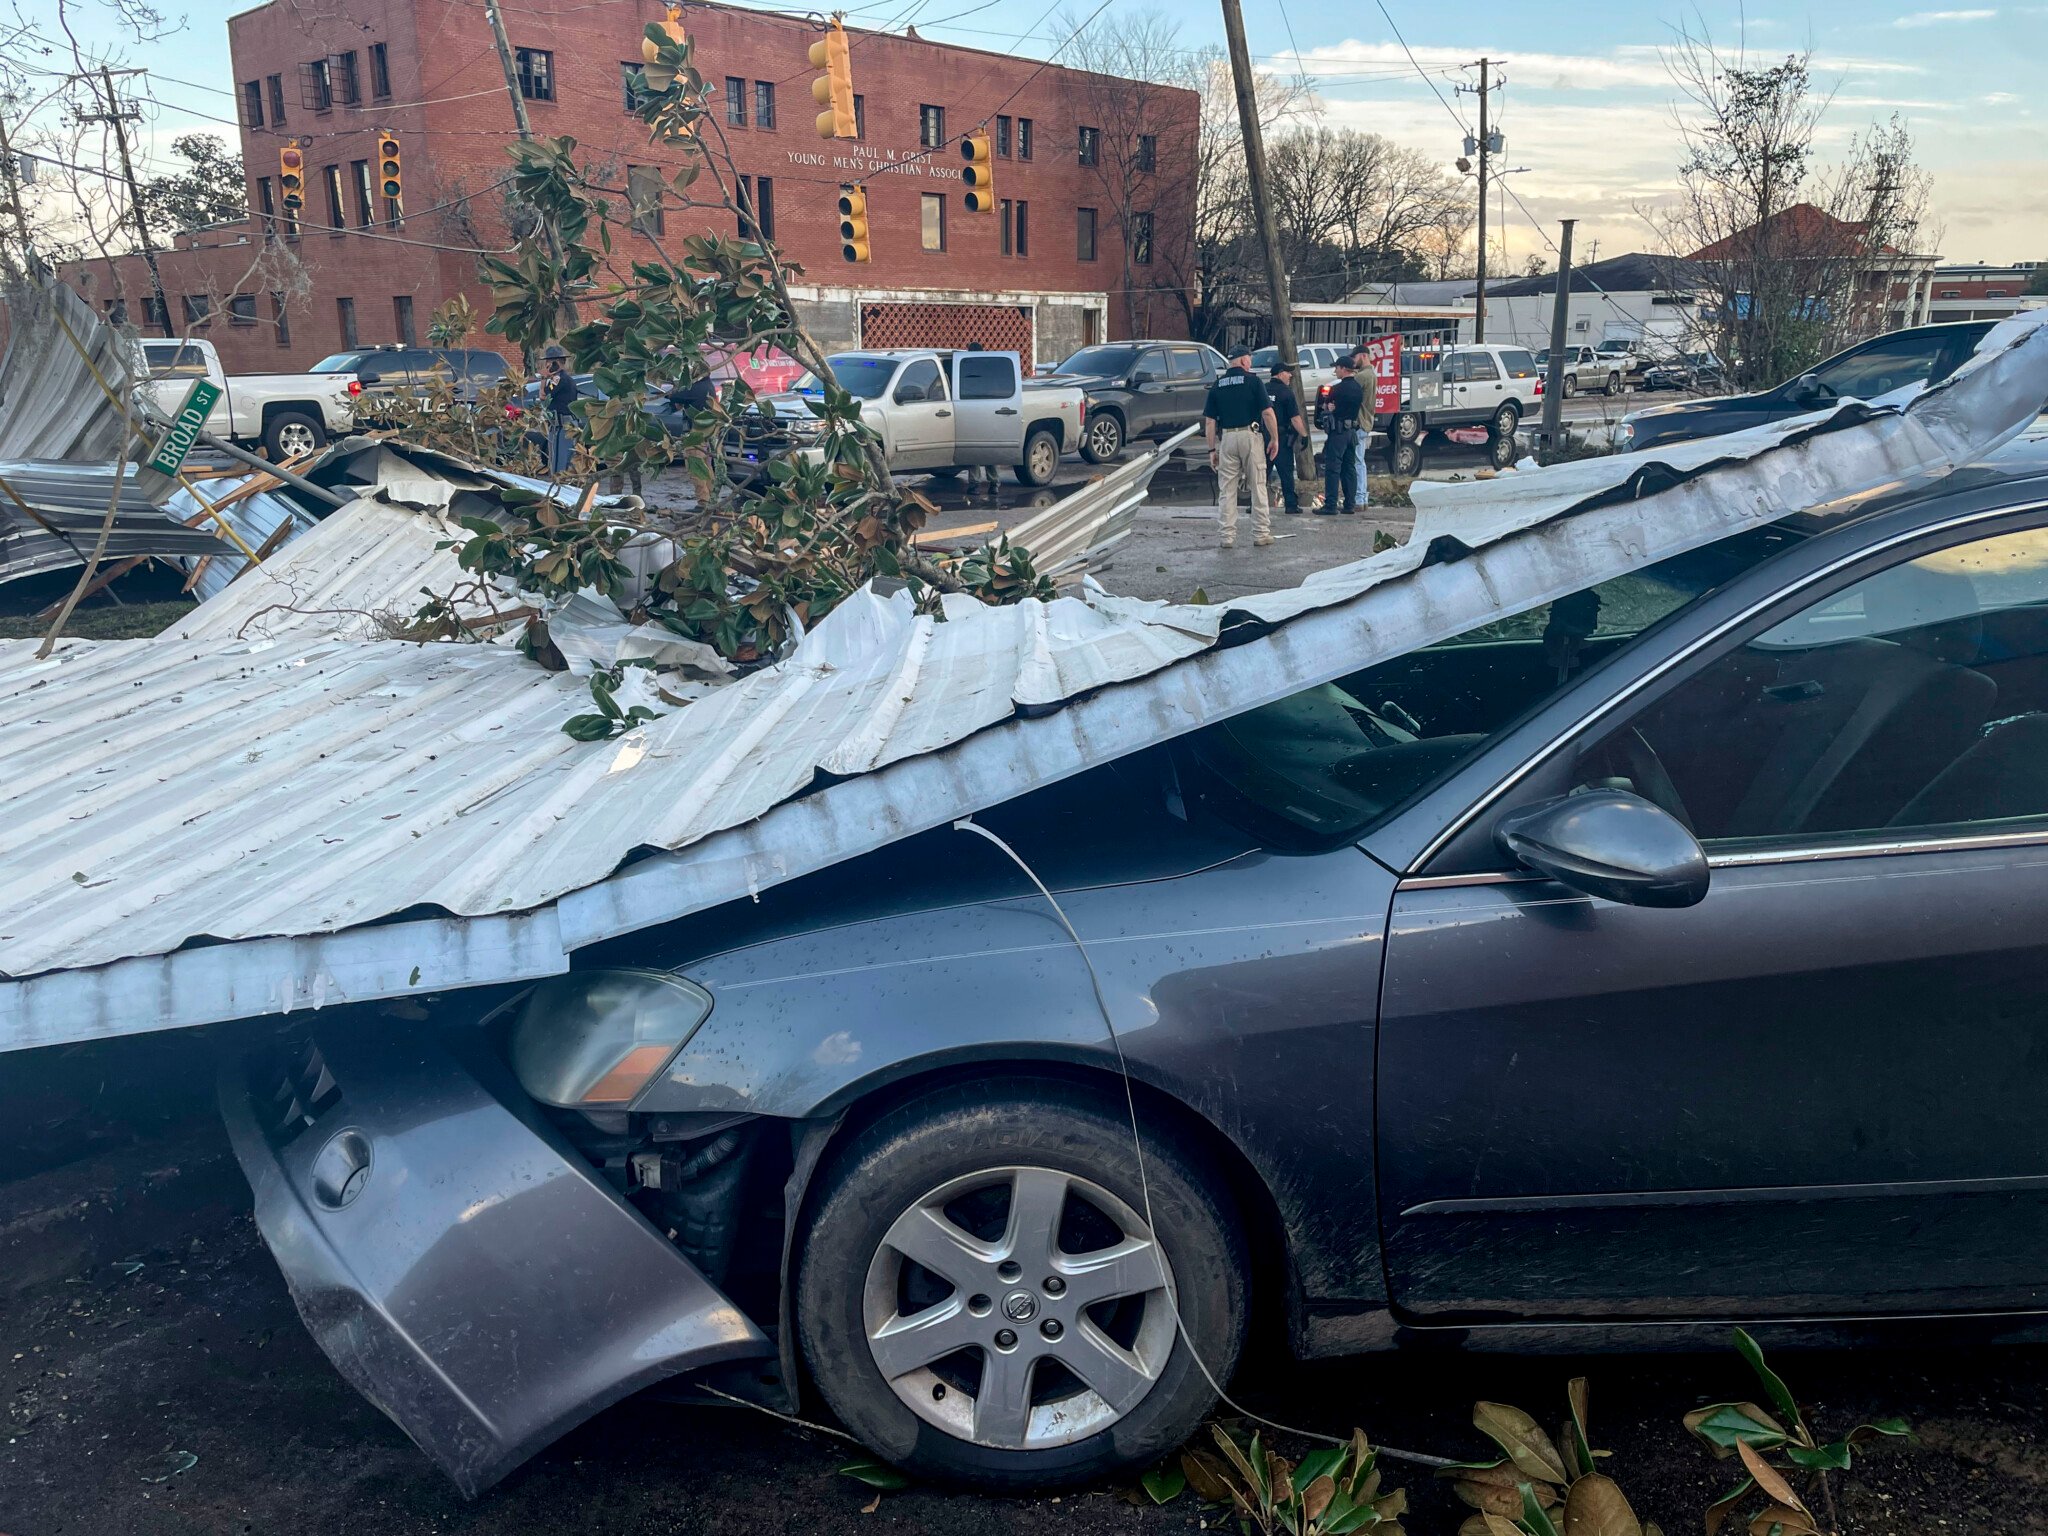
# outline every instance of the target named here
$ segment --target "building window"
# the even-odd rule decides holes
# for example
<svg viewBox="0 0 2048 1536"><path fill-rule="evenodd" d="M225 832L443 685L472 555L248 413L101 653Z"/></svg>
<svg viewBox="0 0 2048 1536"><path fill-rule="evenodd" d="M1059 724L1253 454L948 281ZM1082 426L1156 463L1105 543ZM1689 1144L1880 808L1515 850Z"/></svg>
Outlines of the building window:
<svg viewBox="0 0 2048 1536"><path fill-rule="evenodd" d="M755 127L763 129L772 129L776 126L775 105L775 84L768 81L756 81L754 87L754 113Z"/></svg>
<svg viewBox="0 0 2048 1536"><path fill-rule="evenodd" d="M1153 258L1153 214L1148 211L1132 213L1129 234L1129 246L1132 262L1137 265L1149 265Z"/></svg>
<svg viewBox="0 0 2048 1536"><path fill-rule="evenodd" d="M1016 158L1021 161L1030 161L1033 157L1033 119L1019 117L1016 121L1017 147Z"/></svg>
<svg viewBox="0 0 2048 1536"><path fill-rule="evenodd" d="M343 185L341 169L338 165L327 165L323 170L329 214L329 226L338 233L345 228L343 201Z"/></svg>
<svg viewBox="0 0 2048 1536"><path fill-rule="evenodd" d="M401 199L387 196L384 200L385 208L385 222L387 227L393 229L402 228L404 223Z"/></svg>
<svg viewBox="0 0 2048 1536"><path fill-rule="evenodd" d="M204 325L210 321L212 309L211 298L207 295L182 295L181 303L185 325L189 327Z"/></svg>
<svg viewBox="0 0 2048 1536"><path fill-rule="evenodd" d="M517 75L521 96L529 100L552 102L555 98L554 74L551 51L519 47L516 51Z"/></svg>
<svg viewBox="0 0 2048 1536"><path fill-rule="evenodd" d="M1157 166L1157 153L1156 136L1149 134L1142 134L1137 137L1136 154L1136 170L1148 174L1156 172Z"/></svg>
<svg viewBox="0 0 2048 1536"><path fill-rule="evenodd" d="M921 246L926 251L938 252L945 250L945 197L940 194L921 194Z"/></svg>
<svg viewBox="0 0 2048 1536"><path fill-rule="evenodd" d="M316 112L325 112L332 109L333 96L329 61L325 57L302 64L302 103Z"/></svg>
<svg viewBox="0 0 2048 1536"><path fill-rule="evenodd" d="M331 78L335 100L345 105L356 105L361 102L358 70L357 53L353 50L333 56Z"/></svg>
<svg viewBox="0 0 2048 1536"><path fill-rule="evenodd" d="M1009 199L1002 199L999 203L999 254L1006 257L1013 255L1013 241L1014 203Z"/></svg>
<svg viewBox="0 0 2048 1536"><path fill-rule="evenodd" d="M2008 297L2008 290L2001 288L1991 288L1986 290L1985 297L1989 299L2000 299Z"/></svg>
<svg viewBox="0 0 2048 1536"><path fill-rule="evenodd" d="M228 314L231 324L235 326L252 326L257 322L256 299L254 294L231 296L228 302Z"/></svg>
<svg viewBox="0 0 2048 1536"><path fill-rule="evenodd" d="M250 80L242 84L243 110L243 123L250 128L264 127L262 84L261 80Z"/></svg>
<svg viewBox="0 0 2048 1536"><path fill-rule="evenodd" d="M1079 164L1085 167L1092 167L1099 164L1099 152L1100 132L1099 128L1084 125L1078 128L1078 154Z"/></svg>
<svg viewBox="0 0 2048 1536"><path fill-rule="evenodd" d="M169 325L168 313L165 304L153 295L144 297L145 327L168 331Z"/></svg>
<svg viewBox="0 0 2048 1536"><path fill-rule="evenodd" d="M375 226L374 195L369 160L363 159L351 162L356 201L358 226L366 229Z"/></svg>
<svg viewBox="0 0 2048 1536"><path fill-rule="evenodd" d="M392 93L388 63L387 44L380 42L369 46L371 84L373 97L378 100L388 99Z"/></svg>
<svg viewBox="0 0 2048 1536"><path fill-rule="evenodd" d="M1095 261L1097 254L1097 209L1082 206L1076 210L1076 255L1078 260L1086 262Z"/></svg>
<svg viewBox="0 0 2048 1536"><path fill-rule="evenodd" d="M338 322L342 346L347 349L359 346L354 299L350 297L340 297L336 300Z"/></svg>
<svg viewBox="0 0 2048 1536"><path fill-rule="evenodd" d="M126 301L122 297L106 301L108 322L115 326L126 326L128 322L128 313Z"/></svg>
<svg viewBox="0 0 2048 1536"><path fill-rule="evenodd" d="M774 233L774 183L770 177L740 176L738 180L739 233L742 238L763 241L772 240Z"/></svg>
<svg viewBox="0 0 2048 1536"><path fill-rule="evenodd" d="M1019 257L1029 257L1029 228L1028 201L1020 200L1015 203L1015 225L1014 236L1015 254Z"/></svg>
<svg viewBox="0 0 2048 1536"><path fill-rule="evenodd" d="M276 345L287 348L291 341L290 327L285 293L273 290L270 295Z"/></svg>
<svg viewBox="0 0 2048 1536"><path fill-rule="evenodd" d="M272 74L265 76L270 110L269 116L272 126L282 126L285 122L285 106L282 74Z"/></svg>
<svg viewBox="0 0 2048 1536"><path fill-rule="evenodd" d="M631 113L637 112L640 104L640 93L644 83L643 67L639 62L621 61L619 67L624 111Z"/></svg>
<svg viewBox="0 0 2048 1536"><path fill-rule="evenodd" d="M393 297L394 315L398 342L403 346L413 346L417 344L414 313L414 301L411 295L399 295Z"/></svg>
<svg viewBox="0 0 2048 1536"><path fill-rule="evenodd" d="M650 238L664 234L663 175L659 166L628 166L627 186L632 228L637 233Z"/></svg>
<svg viewBox="0 0 2048 1536"><path fill-rule="evenodd" d="M998 115L996 122L995 142L993 148L994 154L999 157L1008 158L1012 157L1013 133L1013 119L1007 115Z"/></svg>
<svg viewBox="0 0 2048 1536"><path fill-rule="evenodd" d="M866 137L865 106L865 99L862 93L854 93L854 111L856 134L856 139L865 141Z"/></svg>
<svg viewBox="0 0 2048 1536"><path fill-rule="evenodd" d="M919 109L921 147L932 149L942 147L944 140L944 108L936 105L922 104Z"/></svg>
<svg viewBox="0 0 2048 1536"><path fill-rule="evenodd" d="M725 119L727 127L744 128L748 124L746 86L744 77L725 77Z"/></svg>
<svg viewBox="0 0 2048 1536"><path fill-rule="evenodd" d="M275 234L277 226L273 186L271 178L263 177L257 180L257 197L261 232L267 235Z"/></svg>

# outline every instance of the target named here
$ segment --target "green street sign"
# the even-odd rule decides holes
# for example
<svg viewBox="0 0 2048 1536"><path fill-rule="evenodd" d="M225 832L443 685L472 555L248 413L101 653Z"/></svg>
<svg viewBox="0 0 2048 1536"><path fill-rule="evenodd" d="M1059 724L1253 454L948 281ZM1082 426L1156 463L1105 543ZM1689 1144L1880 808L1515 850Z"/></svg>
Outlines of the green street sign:
<svg viewBox="0 0 2048 1536"><path fill-rule="evenodd" d="M201 379L194 381L173 420L172 426L148 462L148 466L168 476L175 476L195 443L213 407L223 395L223 389L209 380Z"/></svg>

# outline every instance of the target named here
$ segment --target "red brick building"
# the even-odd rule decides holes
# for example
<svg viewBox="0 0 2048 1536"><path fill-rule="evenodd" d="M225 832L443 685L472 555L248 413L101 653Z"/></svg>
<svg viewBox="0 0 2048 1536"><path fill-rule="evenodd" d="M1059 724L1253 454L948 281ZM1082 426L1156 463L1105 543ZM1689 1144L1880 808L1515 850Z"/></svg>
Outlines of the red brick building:
<svg viewBox="0 0 2048 1536"><path fill-rule="evenodd" d="M806 49L819 33L807 18L690 2L681 13L751 208L786 257L804 269L794 293L812 331L826 347L982 343L1053 361L1084 342L1133 333L1175 334L1182 308L1170 295L1191 241L1198 101L1192 92L1143 86L1147 107L1131 146L1105 144L1098 117L1132 128L1128 84L995 52L849 28L860 132L857 142L818 136ZM487 18L474 0L353 0L345 11L273 0L228 21L252 218L182 236L159 258L172 330L211 337L232 372L293 369L351 345L425 340L431 311L460 292L486 317L490 300L476 277L476 253L512 244L504 190L513 114ZM521 93L536 136L572 136L597 179L622 189L613 260L618 273L652 248L624 226L625 187L649 187L681 166L682 155L652 149L626 98L645 26L665 13L655 0L505 7ZM103 308L157 333L141 258L77 263L65 276ZM958 138L981 128L994 136L996 215L965 210ZM873 261L848 265L839 256L837 194L854 180L867 187ZM644 219L663 242L708 226L738 233L729 212L688 207L671 190ZM279 214L278 150L296 140L306 155L305 205L295 230ZM405 171L402 207L375 195L373 156L379 131L399 134Z"/></svg>

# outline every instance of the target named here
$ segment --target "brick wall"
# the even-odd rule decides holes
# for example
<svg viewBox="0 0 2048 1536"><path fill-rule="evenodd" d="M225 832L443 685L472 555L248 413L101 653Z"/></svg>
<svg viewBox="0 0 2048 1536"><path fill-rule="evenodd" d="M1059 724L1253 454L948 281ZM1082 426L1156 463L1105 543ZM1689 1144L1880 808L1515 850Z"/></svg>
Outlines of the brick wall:
<svg viewBox="0 0 2048 1536"><path fill-rule="evenodd" d="M853 30L852 66L866 131L857 144L817 136L806 49L816 33L803 18L693 3L683 13L739 174L771 185L775 241L815 295L803 307L835 340L863 302L943 296L1034 305L1040 358L1063 356L1069 334L1128 334L1132 313L1152 333L1176 334L1182 307L1168 295L1125 296L1118 203L1153 214L1153 262L1131 270L1134 289L1164 288L1185 267L1198 102L1190 92L1159 93L1157 167L1120 200L1103 171L1078 164L1076 123L1100 81L1004 54ZM510 244L502 192L511 128L501 69L481 7L461 0L353 0L346 15L312 16L276 0L229 20L238 105L246 81L259 83L264 121L242 129L252 208L286 138L304 141L308 183L301 235L268 254L256 228L206 232L161 260L175 328L183 330L182 295L211 295L216 317L204 327L234 371L301 366L346 344L339 300L352 299L358 343L399 341L396 301L408 297L420 339L434 306L458 291L488 313L470 248ZM620 62L637 60L642 29L664 13L652 0L598 6L506 9L512 45L547 53L554 97L526 103L536 135L575 137L585 162L623 192L629 166L680 167L682 157L650 149L643 126L626 111ZM1028 205L1028 254L1002 254L1000 219L965 212L955 138L1000 112L1012 119L1012 156L995 160L995 196ZM405 223L359 228L354 162L371 158L377 129L395 129L405 145ZM867 186L874 261L853 267L839 259L837 195L851 179ZM99 303L123 296L137 321L149 286L137 258L67 272ZM353 54L360 101L318 110L305 66L317 58ZM663 211L663 243L705 227L736 234L729 212L682 205L671 192ZM923 197L943 198L944 250L922 248ZM652 248L620 221L612 263L618 275ZM935 153L920 153L921 107L942 108L946 143ZM1096 258L1084 261L1077 247L1078 209L1096 207ZM341 175L344 232L329 231L327 167ZM744 82L744 122L726 126L726 78ZM369 48L384 43L391 94L377 97ZM234 324L227 298L257 294L255 324ZM287 292L288 339L270 323L274 292ZM1018 159L1018 119L1032 121L1032 159ZM759 122L759 85L773 87L773 127ZM277 75L285 112L279 125L269 77Z"/></svg>

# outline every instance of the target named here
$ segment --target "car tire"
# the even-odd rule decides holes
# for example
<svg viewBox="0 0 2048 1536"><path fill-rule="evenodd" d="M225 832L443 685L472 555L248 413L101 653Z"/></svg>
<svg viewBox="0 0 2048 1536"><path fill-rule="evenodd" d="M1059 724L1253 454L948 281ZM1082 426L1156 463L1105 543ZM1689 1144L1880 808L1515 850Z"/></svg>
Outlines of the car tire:
<svg viewBox="0 0 2048 1536"><path fill-rule="evenodd" d="M1577 382L1575 376L1568 372L1563 376L1561 384L1561 394L1563 398L1572 398L1577 393Z"/></svg>
<svg viewBox="0 0 2048 1536"><path fill-rule="evenodd" d="M263 443L269 457L275 462L284 462L320 448L328 441L323 423L306 413L295 411L280 411L273 414L265 425Z"/></svg>
<svg viewBox="0 0 2048 1536"><path fill-rule="evenodd" d="M1084 459L1093 464L1100 464L1116 460L1124 444L1124 430L1122 420L1111 411L1091 412L1083 434L1080 450Z"/></svg>
<svg viewBox="0 0 2048 1536"><path fill-rule="evenodd" d="M1616 396L1622 393L1623 382L1620 373L1610 373L1607 377L1603 393L1610 397Z"/></svg>
<svg viewBox="0 0 2048 1536"><path fill-rule="evenodd" d="M1514 434L1502 435L1490 435L1487 446L1489 466L1497 470L1509 468L1515 461L1518 447Z"/></svg>
<svg viewBox="0 0 2048 1536"><path fill-rule="evenodd" d="M1150 1119L1140 1182L1125 1102L1062 1083L1025 1081L995 1089L985 1080L938 1090L886 1113L857 1134L829 1166L800 1243L794 1314L806 1366L828 1407L874 1453L924 1478L1006 1492L1093 1483L1171 1453L1198 1425L1218 1396L1203 1368L1225 1382L1242 1348L1247 1313L1246 1244L1210 1162ZM1060 1268L1064 1258L1138 1240L1153 1242L1165 1268L1119 1260L1115 1280L1160 1285L1116 1300L1084 1302L1084 1283L1113 1290L1107 1266ZM943 1267L961 1266L952 1282L907 1258L891 1239L898 1234ZM1003 1364L1008 1391L982 1409L991 1360ZM1064 1362L1071 1360L1131 1399L1120 1403ZM934 1359L925 1354L958 1338L969 1341ZM904 1329L903 1320L934 1314L939 1321ZM1179 1330L1166 1285L1179 1300Z"/></svg>
<svg viewBox="0 0 2048 1536"><path fill-rule="evenodd" d="M1394 442L1389 445L1386 457L1388 471L1391 475L1401 478L1412 478L1420 473L1422 465L1422 450L1419 442Z"/></svg>
<svg viewBox="0 0 2048 1536"><path fill-rule="evenodd" d="M1049 484L1057 473L1061 455L1058 439L1050 429L1040 428L1032 431L1026 438L1021 461L1015 466L1014 473L1020 484L1036 488Z"/></svg>
<svg viewBox="0 0 2048 1536"><path fill-rule="evenodd" d="M1519 406L1512 400L1501 405L1488 421L1488 431L1491 438L1512 438L1518 426L1521 414Z"/></svg>
<svg viewBox="0 0 2048 1536"><path fill-rule="evenodd" d="M1411 412L1401 412L1394 417L1391 436L1397 441L1409 443L1419 442L1423 434L1423 427L1420 417Z"/></svg>

